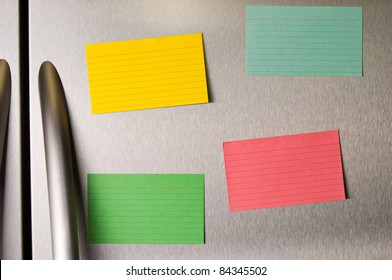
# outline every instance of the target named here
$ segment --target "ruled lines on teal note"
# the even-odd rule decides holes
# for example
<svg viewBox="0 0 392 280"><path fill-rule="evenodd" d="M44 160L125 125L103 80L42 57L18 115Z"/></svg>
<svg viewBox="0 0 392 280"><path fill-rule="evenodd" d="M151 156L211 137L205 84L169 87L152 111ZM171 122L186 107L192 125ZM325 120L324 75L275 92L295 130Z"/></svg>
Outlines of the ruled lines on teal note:
<svg viewBox="0 0 392 280"><path fill-rule="evenodd" d="M302 7L272 6L247 6L246 11L246 72L248 76L362 76L362 7Z"/></svg>
<svg viewBox="0 0 392 280"><path fill-rule="evenodd" d="M204 244L204 175L200 174L88 174L88 237L89 243L96 244Z"/></svg>

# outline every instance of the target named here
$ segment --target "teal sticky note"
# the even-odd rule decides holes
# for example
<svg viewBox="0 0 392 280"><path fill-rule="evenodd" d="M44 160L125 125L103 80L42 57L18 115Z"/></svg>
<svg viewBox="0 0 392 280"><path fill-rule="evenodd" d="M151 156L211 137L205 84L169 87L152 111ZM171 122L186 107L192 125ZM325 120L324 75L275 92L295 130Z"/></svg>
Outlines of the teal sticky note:
<svg viewBox="0 0 392 280"><path fill-rule="evenodd" d="M88 242L94 244L204 244L204 175L200 174L88 174Z"/></svg>
<svg viewBox="0 0 392 280"><path fill-rule="evenodd" d="M246 72L248 76L362 76L362 7L305 7L297 6L293 7L281 6L246 6Z"/></svg>

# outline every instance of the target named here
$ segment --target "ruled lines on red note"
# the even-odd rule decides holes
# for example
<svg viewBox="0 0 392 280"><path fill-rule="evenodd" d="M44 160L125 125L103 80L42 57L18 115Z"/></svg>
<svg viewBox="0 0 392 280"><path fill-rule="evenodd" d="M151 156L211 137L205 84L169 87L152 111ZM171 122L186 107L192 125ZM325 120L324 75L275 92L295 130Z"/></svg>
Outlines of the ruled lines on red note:
<svg viewBox="0 0 392 280"><path fill-rule="evenodd" d="M345 199L345 194L339 136L338 130L283 136L228 142L223 143L225 165L230 211L236 211L285 206L301 204L332 201Z"/></svg>

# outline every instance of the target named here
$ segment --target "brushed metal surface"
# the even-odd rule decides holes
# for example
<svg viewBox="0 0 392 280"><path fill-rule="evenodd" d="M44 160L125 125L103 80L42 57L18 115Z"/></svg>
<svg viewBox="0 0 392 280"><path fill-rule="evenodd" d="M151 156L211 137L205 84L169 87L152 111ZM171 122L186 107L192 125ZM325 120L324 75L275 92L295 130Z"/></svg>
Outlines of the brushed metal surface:
<svg viewBox="0 0 392 280"><path fill-rule="evenodd" d="M391 125L392 103L391 87L392 67L392 1L385 0L365 1L343 0L296 0L240 1L230 0L104 1L64 1L39 0L30 2L31 96L31 118L34 258L39 259L52 259L46 176L37 77L40 64L46 60L53 61L61 75L67 101L86 216L87 173L205 173L205 221L206 243L202 245L88 245L86 258L101 259L392 259L392 174ZM97 115L91 113L84 44L101 42L190 33L203 32L209 92L212 101L208 104ZM229 213L222 148L223 141L327 130L339 128L344 168L345 182L348 199L344 201ZM246 77L245 72L245 8L247 4L268 5L335 5L363 7L363 61L364 77Z"/></svg>
<svg viewBox="0 0 392 280"><path fill-rule="evenodd" d="M0 182L1 186L1 197L3 202L3 206L0 210L0 239L1 243L0 254L1 259L22 259L22 241L21 208L21 154L20 139L21 135L20 122L20 107L19 66L18 1L10 0L2 0L0 3L0 59L4 59L8 62L11 73L11 96L8 120L8 127L5 144L6 148L4 158L4 170L1 174Z"/></svg>
<svg viewBox="0 0 392 280"><path fill-rule="evenodd" d="M62 83L57 70L51 62L46 61L41 65L39 73L39 87L43 129L47 175L50 215L53 259L79 259L76 217L76 204L71 145L67 107Z"/></svg>

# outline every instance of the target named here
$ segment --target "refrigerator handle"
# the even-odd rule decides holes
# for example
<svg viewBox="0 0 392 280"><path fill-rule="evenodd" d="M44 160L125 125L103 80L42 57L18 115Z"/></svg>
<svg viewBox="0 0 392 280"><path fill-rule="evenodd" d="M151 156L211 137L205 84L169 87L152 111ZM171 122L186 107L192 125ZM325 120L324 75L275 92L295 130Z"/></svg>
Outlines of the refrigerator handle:
<svg viewBox="0 0 392 280"><path fill-rule="evenodd" d="M10 69L8 63L4 60L0 58L0 170L3 163L2 163L4 151L6 132L8 121L9 109L10 105L11 85L11 78Z"/></svg>
<svg viewBox="0 0 392 280"><path fill-rule="evenodd" d="M71 148L70 128L64 90L60 77L54 65L50 62L46 61L41 66L39 72L39 87L42 117L46 163L50 216L53 259L79 259L77 227L76 212L75 190Z"/></svg>

